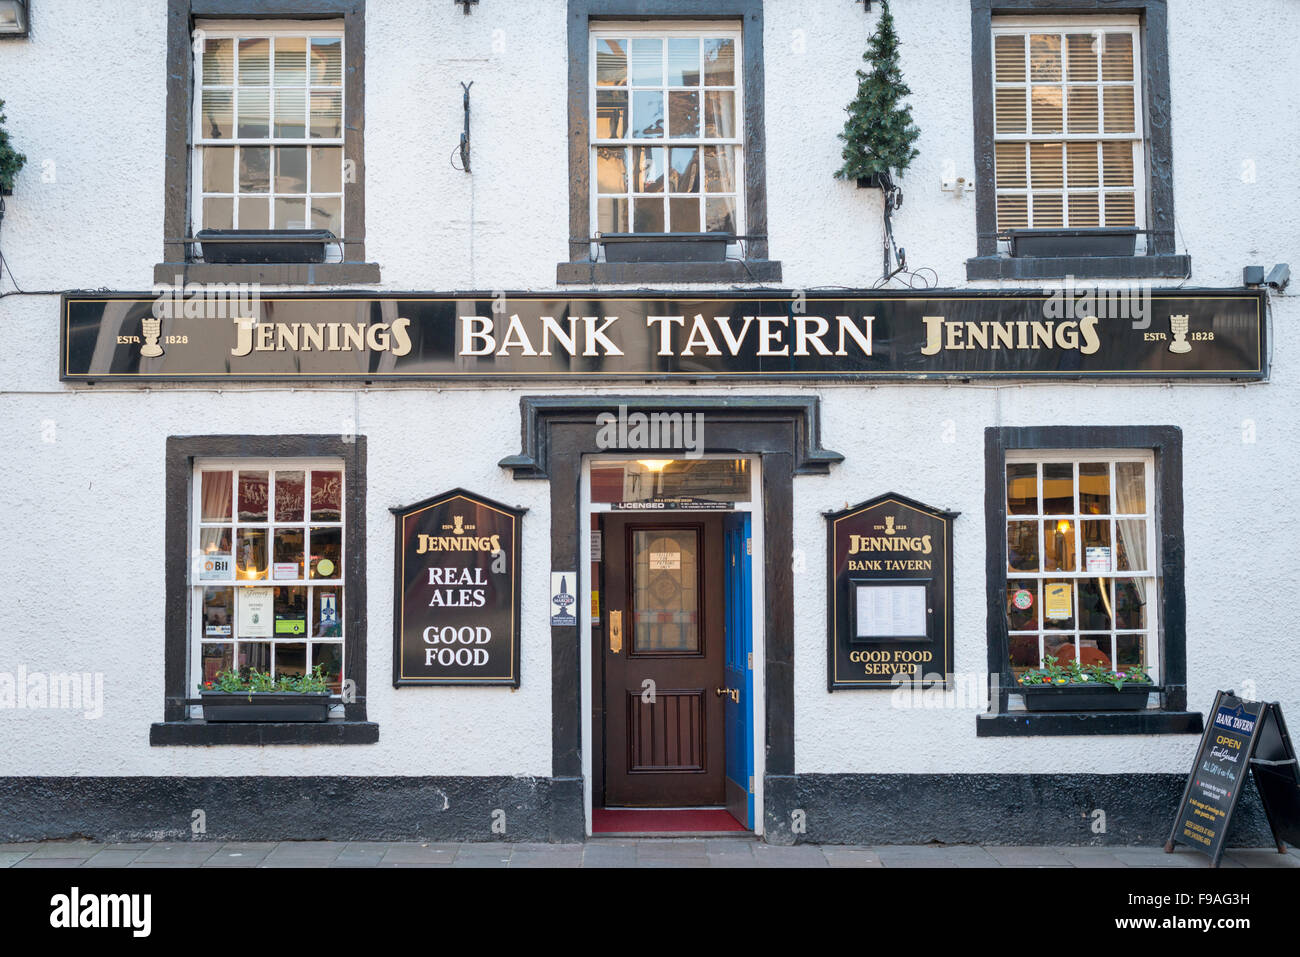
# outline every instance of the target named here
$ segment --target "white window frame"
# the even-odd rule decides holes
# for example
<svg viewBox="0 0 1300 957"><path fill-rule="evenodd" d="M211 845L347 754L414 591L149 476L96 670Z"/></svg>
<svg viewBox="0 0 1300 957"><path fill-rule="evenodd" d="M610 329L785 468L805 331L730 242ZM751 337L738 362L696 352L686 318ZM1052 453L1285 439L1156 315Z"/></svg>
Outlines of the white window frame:
<svg viewBox="0 0 1300 957"><path fill-rule="evenodd" d="M191 216L195 234L204 227L203 202L205 195L225 197L225 193L205 194L203 190L203 169L204 147L266 147L273 151L277 147L301 147L307 150L306 193L277 194L275 190L274 152L266 197L269 205L268 226L275 229L275 200L278 195L306 198L309 229L312 198L338 198L340 206L338 243L331 245L330 261L342 259L341 241L347 233L346 196L348 184L344 134L337 137L311 137L310 97L314 86L310 81L310 42L314 37L340 40L341 72L339 88L342 130L346 130L347 52L343 21L237 20L200 20L195 22L194 41L191 45L193 72L190 142L191 172L190 188ZM306 127L302 138L275 136L275 96L270 95L268 118L270 136L261 138L238 137L238 38L272 38L270 91L274 92L274 43L276 37L306 38L308 42ZM236 39L232 81L233 136L229 138L204 137L202 124L203 66L204 41L210 38ZM313 192L311 188L312 147L336 147L341 153L340 192ZM236 228L247 228L239 226L239 164L236 156L234 167L232 225Z"/></svg>
<svg viewBox="0 0 1300 957"><path fill-rule="evenodd" d="M329 588L343 592L343 610L351 597L345 590L348 560L346 465L342 459L329 458L197 457L193 463L189 531L191 560L188 564L188 585L190 593L189 689L196 689L203 680L202 645L228 643L232 646L232 666L238 669L238 590L251 587L301 587L307 589L307 632L303 635L253 640L272 644L272 674L276 644L308 644L308 668L312 665L310 646L316 643L337 643L340 647L344 683L350 677L346 670L348 636L343 613L339 615L340 637L316 640L310 635L314 588ZM236 548L239 528L266 528L267 578L240 581L233 567L230 579L199 579L201 531L206 528L231 528L232 559ZM231 587L236 589L231 638L209 640L204 634L203 604L204 587ZM311 471L337 471L345 484L341 494L341 513L338 521L313 521L310 515ZM327 579L309 578L310 528L314 526L340 529L340 561L336 576ZM241 521L238 517L238 471L268 471L268 518L263 522ZM302 528L305 556L300 579L274 579L274 528ZM231 516L229 521L202 521L202 472L231 470L232 474ZM275 517L275 472L303 471L305 484L304 511L301 521L277 521ZM193 717L201 716L200 706L190 709ZM341 712L341 704L332 709Z"/></svg>
<svg viewBox="0 0 1300 957"><path fill-rule="evenodd" d="M1008 620L1007 639L1020 635L1035 635L1038 639L1040 668L1043 660L1046 635L1057 635L1067 638L1079 649L1079 640L1086 636L1109 636L1110 646L1106 653L1113 665L1117 664L1115 640L1118 635L1144 634L1145 638L1146 668L1154 683L1160 684L1162 679L1160 656L1160 618L1162 581L1154 452L1140 449L1103 449L1081 450L1020 449L1006 451L1002 474L1004 517L1002 534L1005 551L1009 524L1015 521L1035 521L1039 523L1038 548L1038 572L1011 572L1009 557L1004 550L1003 581L1030 579L1040 582L1039 595L1035 598L1037 625L1035 629L1011 629ZM1140 578L1148 582L1151 589L1145 600L1146 625L1144 629L1121 629L1113 612L1109 631L1079 628L1078 581L1097 577L1112 579ZM1118 548L1116 516L1145 519L1146 525L1147 570L1138 573L1117 571L1113 567ZM1107 516L1081 514L1079 507L1078 463L1109 463L1111 510ZM1042 465L1066 463L1074 465L1074 511L1068 515L1044 515ZM1045 521L1062 519L1071 521L1078 572L1045 571ZM1044 627L1045 604L1041 599L1041 581L1069 579L1075 582L1072 593L1075 628L1056 631ZM1035 514L1012 514L1008 508L1007 465L1037 463L1037 510ZM1093 521L1109 519L1112 562L1112 570L1105 574L1087 573L1085 552L1082 547L1080 521ZM1115 488L1115 464L1119 462L1141 462L1144 466L1145 511L1140 514L1118 512Z"/></svg>
<svg viewBox="0 0 1300 957"><path fill-rule="evenodd" d="M599 198L599 194L596 156L598 147L644 147L729 146L734 148L736 157L735 182L735 227L738 238L746 236L745 135L745 109L744 96L745 56L741 25L731 20L717 21L700 20L679 22L603 21L591 27L588 35L589 71L587 82L589 106L588 125L588 150L590 190L590 237L599 236ZM735 52L734 87L700 88L734 91L736 107L736 135L728 138L711 138L703 136L703 106L701 102L701 135L684 139L606 138L597 138L597 90L617 89L597 86L597 44L600 39L678 37L724 38L733 40ZM627 165L628 189L623 195L629 200L628 221L629 230L634 230L632 164ZM701 158L701 181L699 194L676 194L682 196L698 196L700 200L702 232L707 215ZM668 190L669 164L665 163L664 198L674 195ZM728 248L728 256L738 255L743 243L739 241ZM669 123L667 92L675 89L666 85L665 74L665 124ZM632 115L629 57L629 86L622 88L629 90L629 122ZM601 251L598 244L592 253L599 255Z"/></svg>
<svg viewBox="0 0 1300 957"><path fill-rule="evenodd" d="M1134 226L1140 231L1146 229L1146 113L1144 91L1142 33L1140 20L1137 16L1104 15L1059 16L1009 16L992 18L990 85L992 92L990 125L993 131L994 157L999 143L1131 142L1133 147ZM1113 33L1126 32L1132 36L1135 127L1134 133L1104 133L1101 129L1104 125L1104 98L1099 94L1105 83L1099 73L1096 83L1098 90L1098 133L1032 134L1032 97L1029 93L1028 38L1030 34L1061 34L1063 69L1066 56L1063 35L1078 32L1081 27ZM1026 36L1026 133L998 133L996 120L996 96L999 86L996 76L996 38L1000 35ZM1104 194L1129 191L1126 187L1105 187L1100 145L1098 146L1098 187L1073 190L1066 187L1035 191L1029 187L1000 189L996 185L996 169L994 175L995 200L1002 195L1026 195L1030 228L1082 228L1070 225L1068 196L1072 193L1096 194L1099 201L1099 223L1106 226ZM1063 198L1062 227L1033 226L1032 195L1034 191L1058 194ZM1141 255L1147 250L1145 234L1138 232L1136 254ZM999 239L999 252L1008 251L1008 242ZM1062 99L1063 116L1068 116L1068 102ZM1063 76L1060 86L1068 87L1068 80Z"/></svg>

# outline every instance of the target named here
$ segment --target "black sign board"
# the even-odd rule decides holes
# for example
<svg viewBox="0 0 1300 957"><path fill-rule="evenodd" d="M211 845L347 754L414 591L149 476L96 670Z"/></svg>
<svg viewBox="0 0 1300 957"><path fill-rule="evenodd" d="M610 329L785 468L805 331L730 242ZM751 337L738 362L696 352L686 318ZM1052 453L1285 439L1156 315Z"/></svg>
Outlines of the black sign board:
<svg viewBox="0 0 1300 957"><path fill-rule="evenodd" d="M892 492L828 515L828 690L896 687L899 677L934 687L946 687L953 668L952 583L952 524L958 513L937 510Z"/></svg>
<svg viewBox="0 0 1300 957"><path fill-rule="evenodd" d="M394 620L394 685L506 685L518 688L520 680L520 555L522 511L459 489L393 511L396 517Z"/></svg>
<svg viewBox="0 0 1300 957"><path fill-rule="evenodd" d="M646 294L633 298L587 294L257 294L255 287L194 285L147 294L65 294L63 301L61 377L69 381L232 380L620 379L814 379L851 380L1007 378L1265 378L1267 370L1263 292L1249 290L1085 291L902 291Z"/></svg>
<svg viewBox="0 0 1300 957"><path fill-rule="evenodd" d="M1300 772L1279 703L1246 701L1222 690L1217 695L1165 849L1171 853L1176 843L1186 844L1209 855L1215 867L1220 861L1231 819L1249 773L1253 777L1279 850L1285 854L1285 840L1300 844Z"/></svg>

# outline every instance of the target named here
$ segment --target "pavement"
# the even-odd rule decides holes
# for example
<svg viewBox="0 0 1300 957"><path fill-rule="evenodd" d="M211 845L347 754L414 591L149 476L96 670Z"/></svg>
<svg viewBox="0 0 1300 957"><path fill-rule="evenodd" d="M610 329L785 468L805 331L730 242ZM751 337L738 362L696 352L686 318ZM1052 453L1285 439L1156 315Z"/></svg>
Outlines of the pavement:
<svg viewBox="0 0 1300 957"><path fill-rule="evenodd" d="M831 845L774 846L749 838L684 838L662 839L593 838L582 844L355 842L240 842L100 843L81 841L0 844L0 868L99 867L119 868L426 867L910 867L1208 868L1209 857L1184 847L1166 855L1160 847L1083 846L897 845L867 846ZM1224 854L1222 868L1300 868L1300 851L1292 847L1285 855L1270 849L1230 849Z"/></svg>

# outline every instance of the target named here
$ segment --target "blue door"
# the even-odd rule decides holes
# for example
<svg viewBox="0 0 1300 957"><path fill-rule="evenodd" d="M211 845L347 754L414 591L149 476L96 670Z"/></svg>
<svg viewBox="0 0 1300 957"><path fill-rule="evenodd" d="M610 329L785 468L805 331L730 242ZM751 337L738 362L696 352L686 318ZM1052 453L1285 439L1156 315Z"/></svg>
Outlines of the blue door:
<svg viewBox="0 0 1300 957"><path fill-rule="evenodd" d="M726 628L725 681L729 693L724 700L726 755L726 797L728 811L751 830L754 826L754 732L753 719L751 523L751 513L740 512L727 515L725 528L726 594Z"/></svg>

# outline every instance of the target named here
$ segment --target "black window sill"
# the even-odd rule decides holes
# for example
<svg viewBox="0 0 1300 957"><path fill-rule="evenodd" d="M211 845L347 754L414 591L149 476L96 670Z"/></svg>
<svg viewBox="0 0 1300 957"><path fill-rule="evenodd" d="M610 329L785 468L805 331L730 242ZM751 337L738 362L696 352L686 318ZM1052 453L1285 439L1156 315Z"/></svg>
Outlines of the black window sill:
<svg viewBox="0 0 1300 957"><path fill-rule="evenodd" d="M1184 278L1190 275L1190 255L1161 255L1098 257L1014 257L1005 255L970 258L966 262L967 280L1013 279L1055 279L1070 276L1077 278Z"/></svg>
<svg viewBox="0 0 1300 957"><path fill-rule="evenodd" d="M376 284L380 282L380 268L377 263L355 262L332 263L250 264L163 263L154 266L154 282L158 284L174 284L178 275L182 282L244 283L257 283L291 285L323 285Z"/></svg>
<svg viewBox="0 0 1300 957"><path fill-rule="evenodd" d="M557 284L569 284L733 283L740 282L772 283L781 281L781 262L766 260L728 260L723 262L682 262L622 263L564 262L557 265Z"/></svg>
<svg viewBox="0 0 1300 957"><path fill-rule="evenodd" d="M379 738L379 724L366 721L287 722L267 723L206 723L200 719L154 723L150 729L150 746L283 745L322 744L355 745L376 743Z"/></svg>
<svg viewBox="0 0 1300 957"><path fill-rule="evenodd" d="M1089 735L1202 734L1203 718L1199 712L1147 710L1131 712L1034 712L1020 711L978 715L976 723L977 737L1012 737Z"/></svg>

